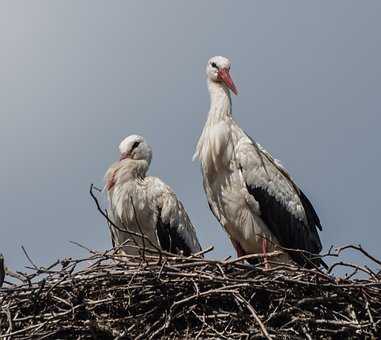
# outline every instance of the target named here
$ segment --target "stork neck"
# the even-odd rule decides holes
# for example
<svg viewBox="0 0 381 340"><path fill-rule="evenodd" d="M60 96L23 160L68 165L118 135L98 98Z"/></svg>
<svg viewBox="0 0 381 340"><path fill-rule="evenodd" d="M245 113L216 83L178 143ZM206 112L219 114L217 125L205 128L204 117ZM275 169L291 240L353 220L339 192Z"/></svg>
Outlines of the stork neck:
<svg viewBox="0 0 381 340"><path fill-rule="evenodd" d="M145 177L149 167L149 163L145 160L139 160L127 159L123 161L122 160L121 167L122 171L120 171L120 174L123 181L125 181L138 178L143 178Z"/></svg>
<svg viewBox="0 0 381 340"><path fill-rule="evenodd" d="M212 81L208 79L208 87L210 95L210 108L208 118L209 123L216 123L229 117L232 115L232 105L230 93L228 89L223 83L217 82Z"/></svg>

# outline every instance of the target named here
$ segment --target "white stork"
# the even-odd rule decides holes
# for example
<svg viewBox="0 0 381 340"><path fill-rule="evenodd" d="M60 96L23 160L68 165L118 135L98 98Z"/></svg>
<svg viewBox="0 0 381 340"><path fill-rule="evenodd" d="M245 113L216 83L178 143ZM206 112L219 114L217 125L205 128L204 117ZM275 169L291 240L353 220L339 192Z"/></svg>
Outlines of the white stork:
<svg viewBox="0 0 381 340"><path fill-rule="evenodd" d="M232 107L230 90L237 95L237 90L229 73L231 63L226 57L217 56L209 60L206 69L211 104L207 120L198 143L194 157L200 158L203 175L203 182L210 208L215 216L226 230L239 257L246 254L263 253L279 250L278 244L284 248L298 249L318 254L322 248L317 229L321 229L320 221L311 203L280 163L242 130L232 117ZM311 266L311 261L299 252L288 251L276 258L277 262L287 263L293 261L303 265ZM314 263L321 264L318 258ZM264 256L265 264L269 263Z"/></svg>
<svg viewBox="0 0 381 340"><path fill-rule="evenodd" d="M182 204L177 198L172 189L157 177L146 176L152 157L152 150L143 137L136 135L130 135L119 144L120 160L111 165L105 175L107 195L110 203L109 217L116 227L110 225L113 240L117 246L124 244L123 249L127 254L139 254L139 247L153 248L150 242L168 252L187 255L201 251L201 247L198 241L195 230ZM123 230L127 228L138 235L133 235ZM148 239L141 238L141 231Z"/></svg>

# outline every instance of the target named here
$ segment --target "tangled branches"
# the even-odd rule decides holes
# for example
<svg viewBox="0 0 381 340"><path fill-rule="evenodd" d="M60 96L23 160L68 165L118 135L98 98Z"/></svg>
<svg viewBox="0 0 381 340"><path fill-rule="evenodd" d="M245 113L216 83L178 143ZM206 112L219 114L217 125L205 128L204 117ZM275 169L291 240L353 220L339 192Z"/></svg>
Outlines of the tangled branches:
<svg viewBox="0 0 381 340"><path fill-rule="evenodd" d="M337 261L325 272L318 268L308 269L287 265L277 265L271 261L279 252L266 254L273 266L269 269L248 265L243 261L252 258L260 258L261 254L243 256L239 259L218 261L202 258L212 247L190 257L176 256L159 249L143 235L132 231L126 227L122 230L129 234L132 240L137 237L142 239L141 246L132 243L130 247L138 247L140 256L125 255L117 248L102 252L92 250L77 244L87 250L89 255L83 258L57 261L47 267L38 267L23 247L22 249L31 265L29 273L7 271L0 256L0 309L0 339L203 339L208 338L231 339L376 339L381 337L381 275L369 267ZM359 252L379 269L381 262L359 246L349 245L335 250L331 249L324 257L340 258L343 251ZM112 227L117 228L100 205L90 186L90 193L98 209ZM353 271L342 279L331 275L336 268L346 268Z"/></svg>
<svg viewBox="0 0 381 340"><path fill-rule="evenodd" d="M325 272L286 266L266 270L248 265L237 260L215 261L196 256L190 257L165 257L146 255L144 262L141 256L119 255L116 248L105 252L90 251L89 256L81 259L68 259L57 261L48 267L42 268L32 264L32 273L13 273L9 271L0 294L0 339L63 339L172 339L196 338L243 339L306 339L379 338L381 334L381 279L374 273L363 279L346 278L338 279ZM11 275L20 282L12 283L6 280Z"/></svg>

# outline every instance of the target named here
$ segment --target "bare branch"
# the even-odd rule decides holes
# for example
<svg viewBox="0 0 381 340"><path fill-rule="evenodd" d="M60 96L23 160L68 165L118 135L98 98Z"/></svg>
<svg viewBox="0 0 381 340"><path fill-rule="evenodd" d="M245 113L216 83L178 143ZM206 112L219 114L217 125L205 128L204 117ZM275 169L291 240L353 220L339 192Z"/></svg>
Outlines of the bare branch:
<svg viewBox="0 0 381 340"><path fill-rule="evenodd" d="M50 266L39 266L31 259L33 272L27 273L7 271L9 277L19 279L18 285L9 285L0 289L0 338L90 338L122 338L127 335L137 339L198 338L249 339L309 338L380 338L381 320L381 285L380 278L364 266L342 263L359 272L363 269L361 278L337 278L317 270L288 265L279 265L268 270L242 263L242 259L225 262L193 256L188 257L166 254L165 261L158 263L158 254L146 243L145 263L139 255L120 254L123 245L104 251L93 250L77 242L71 242L88 251L88 256L77 259L67 258L55 261Z"/></svg>
<svg viewBox="0 0 381 340"><path fill-rule="evenodd" d="M5 273L4 258L2 254L0 254L0 288L2 287L5 277Z"/></svg>

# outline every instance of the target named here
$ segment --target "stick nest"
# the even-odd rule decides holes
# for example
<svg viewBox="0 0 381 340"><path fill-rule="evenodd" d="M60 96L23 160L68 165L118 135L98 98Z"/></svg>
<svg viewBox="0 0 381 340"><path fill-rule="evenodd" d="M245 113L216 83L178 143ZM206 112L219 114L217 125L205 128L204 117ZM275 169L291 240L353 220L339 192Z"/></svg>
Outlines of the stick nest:
<svg viewBox="0 0 381 340"><path fill-rule="evenodd" d="M3 286L0 290L0 339L204 339L208 338L233 339L376 339L381 337L381 277L368 268L338 262L332 265L330 270L338 266L350 266L355 272L344 278L333 277L330 272L317 269L306 269L285 265L265 270L236 260L216 261L197 256L190 257L154 255L136 256L122 256L114 249L104 252L90 251L89 257L79 259L65 259L54 263L48 267L38 267L32 262L31 272L25 273L8 271ZM346 246L352 250L364 252L360 246ZM364 278L354 278L359 271Z"/></svg>

